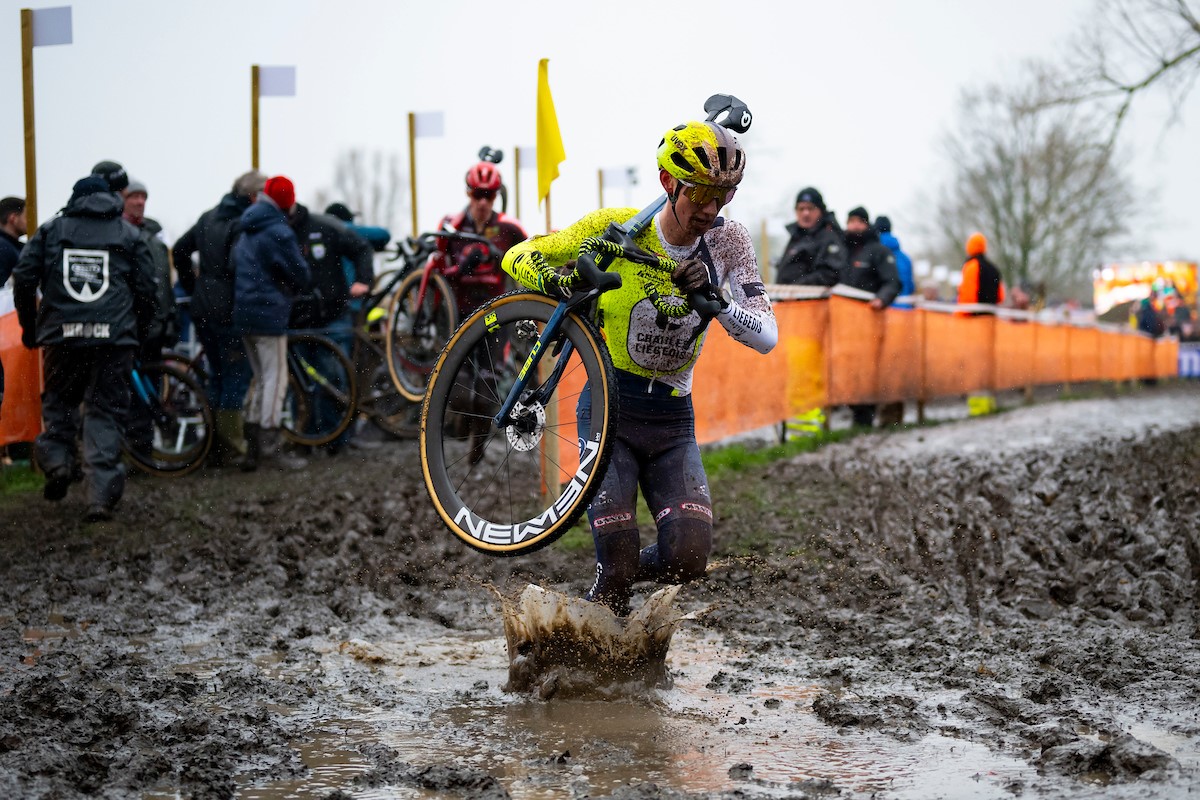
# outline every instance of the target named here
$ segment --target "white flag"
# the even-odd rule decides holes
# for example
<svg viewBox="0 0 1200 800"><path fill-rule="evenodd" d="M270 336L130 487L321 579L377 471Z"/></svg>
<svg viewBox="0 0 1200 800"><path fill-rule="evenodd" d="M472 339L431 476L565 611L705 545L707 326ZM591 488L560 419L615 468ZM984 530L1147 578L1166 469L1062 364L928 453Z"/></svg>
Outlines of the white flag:
<svg viewBox="0 0 1200 800"><path fill-rule="evenodd" d="M32 16L33 26L33 46L46 46L66 44L72 44L72 18L70 6L34 9Z"/></svg>
<svg viewBox="0 0 1200 800"><path fill-rule="evenodd" d="M602 175L605 188L616 188L631 187L637 185L637 174L636 167L632 167L609 168L603 169Z"/></svg>
<svg viewBox="0 0 1200 800"><path fill-rule="evenodd" d="M259 97L274 96L292 97L296 95L296 66L259 66Z"/></svg>
<svg viewBox="0 0 1200 800"><path fill-rule="evenodd" d="M522 169L532 169L537 167L537 161L536 148L533 146L516 146L517 158L520 163Z"/></svg>
<svg viewBox="0 0 1200 800"><path fill-rule="evenodd" d="M434 112L419 112L414 114L414 133L417 138L438 138L444 136L444 113L440 111Z"/></svg>

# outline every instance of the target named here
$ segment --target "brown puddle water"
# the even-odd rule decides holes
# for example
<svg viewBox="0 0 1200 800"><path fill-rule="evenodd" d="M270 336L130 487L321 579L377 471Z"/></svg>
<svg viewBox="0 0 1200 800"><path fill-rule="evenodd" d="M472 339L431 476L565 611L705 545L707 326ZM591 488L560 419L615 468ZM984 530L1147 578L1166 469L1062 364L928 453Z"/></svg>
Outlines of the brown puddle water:
<svg viewBox="0 0 1200 800"><path fill-rule="evenodd" d="M684 625L674 636L666 662L675 683L671 688L610 700L554 699L543 701L500 691L508 676L509 662L504 637L451 635L390 642L348 641L326 649L322 665L327 680L337 685L339 672L353 661L371 665L379 682L396 688L406 700L384 712L366 707L356 720L314 719L312 739L294 744L311 772L305 778L241 788L239 797L266 800L306 797L336 788L352 791L356 798L427 798L436 793L393 787L373 790L350 786L352 779L372 766L355 748L377 742L396 750L400 760L415 765L443 764L484 770L498 778L515 800L547 800L584 794L599 795L631 783L650 782L693 793L743 788L758 796L784 795L802 779L828 779L843 791L897 797L1011 798L1014 781L1028 785L1037 775L1026 762L991 752L986 746L933 734L908 743L874 731L838 731L822 723L811 710L812 700L823 688L782 678L800 671L790 659L739 652L724 645L720 638ZM731 777L730 768L750 764L752 771ZM744 690L727 680L731 674L743 679Z"/></svg>

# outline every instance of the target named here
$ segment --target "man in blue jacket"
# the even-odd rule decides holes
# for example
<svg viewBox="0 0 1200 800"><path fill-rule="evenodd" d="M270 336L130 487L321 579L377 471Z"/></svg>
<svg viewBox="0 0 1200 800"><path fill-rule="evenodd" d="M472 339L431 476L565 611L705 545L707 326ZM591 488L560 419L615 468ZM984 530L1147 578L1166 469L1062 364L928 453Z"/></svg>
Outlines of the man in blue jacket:
<svg viewBox="0 0 1200 800"><path fill-rule="evenodd" d="M298 469L306 465L305 460L284 454L280 428L288 378L286 363L288 323L294 297L308 287L310 272L296 236L289 225L286 214L295 204L295 192L291 181L282 175L268 179L256 202L243 213L240 219L241 234L234 245L231 256L235 272L233 307L233 327L243 335L253 374L245 405L245 431L249 450L242 467L248 471L256 468L260 459L281 468Z"/></svg>
<svg viewBox="0 0 1200 800"><path fill-rule="evenodd" d="M879 241L893 253L896 263L896 268L901 284L901 296L910 296L916 292L911 259L901 248L899 241L891 232L892 228L890 220L887 216L876 216L875 228L879 235ZM904 409L903 401L881 404L879 410L880 425L884 427L897 426L903 423ZM911 302L895 302L891 307L899 309L913 309Z"/></svg>
<svg viewBox="0 0 1200 800"><path fill-rule="evenodd" d="M892 233L891 220L886 216L881 215L876 217L875 228L879 236L879 241L893 252L895 257L897 272L901 282L901 295L908 296L915 294L915 285L911 258L901 248L900 242ZM891 307L901 309L911 309L913 304L906 302L896 302Z"/></svg>

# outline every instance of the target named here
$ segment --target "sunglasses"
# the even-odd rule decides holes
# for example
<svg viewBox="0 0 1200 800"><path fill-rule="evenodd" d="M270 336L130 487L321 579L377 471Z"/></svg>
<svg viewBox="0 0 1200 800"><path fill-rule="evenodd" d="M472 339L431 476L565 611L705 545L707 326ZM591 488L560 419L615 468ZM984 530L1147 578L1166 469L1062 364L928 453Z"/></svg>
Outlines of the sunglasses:
<svg viewBox="0 0 1200 800"><path fill-rule="evenodd" d="M494 200L497 194L497 190L481 189L473 189L470 191L470 195L473 199L480 200Z"/></svg>
<svg viewBox="0 0 1200 800"><path fill-rule="evenodd" d="M719 207L726 205L732 200L737 190L737 187L692 184L686 181L680 180L679 183L686 188L686 192L689 199L693 203L700 206L704 206L716 200Z"/></svg>

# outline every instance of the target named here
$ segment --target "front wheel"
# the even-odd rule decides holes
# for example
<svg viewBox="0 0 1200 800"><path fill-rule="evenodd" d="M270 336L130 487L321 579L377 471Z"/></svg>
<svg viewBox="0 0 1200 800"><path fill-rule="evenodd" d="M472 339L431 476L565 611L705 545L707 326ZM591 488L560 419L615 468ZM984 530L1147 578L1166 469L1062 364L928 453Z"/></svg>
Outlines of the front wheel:
<svg viewBox="0 0 1200 800"><path fill-rule="evenodd" d="M386 354L389 373L397 389L404 398L415 403L422 402L431 372L443 347L449 339L458 323L457 301L448 281L438 272L430 271L422 294L422 282L427 274L423 271L414 271L401 280L390 302L386 332Z"/></svg>
<svg viewBox="0 0 1200 800"><path fill-rule="evenodd" d="M617 402L613 364L593 323L574 313L568 314L544 354L538 374L531 377L526 389L536 391L553 371L561 377L548 403L535 401L528 390L513 413L513 424L498 428L493 420L558 303L540 294L516 293L500 297L471 314L456 331L435 366L422 410L420 452L426 487L442 520L456 536L477 550L507 557L530 552L552 543L578 519L602 481L611 449ZM574 409L584 386L590 386L591 416L585 430L577 431ZM562 413L556 422L555 407Z"/></svg>

